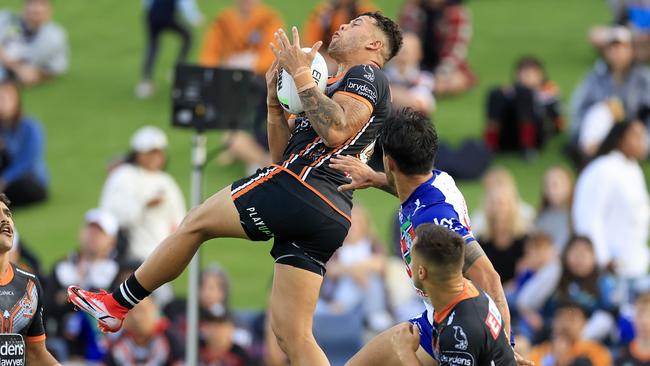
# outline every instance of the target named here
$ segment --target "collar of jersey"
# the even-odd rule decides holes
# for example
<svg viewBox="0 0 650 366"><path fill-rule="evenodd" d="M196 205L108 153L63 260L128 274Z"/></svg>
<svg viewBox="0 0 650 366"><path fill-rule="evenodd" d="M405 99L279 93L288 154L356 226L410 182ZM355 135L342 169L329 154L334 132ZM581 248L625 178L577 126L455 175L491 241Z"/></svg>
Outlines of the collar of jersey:
<svg viewBox="0 0 650 366"><path fill-rule="evenodd" d="M13 267L11 263L9 263L8 267L5 273L1 275L0 276L0 286L5 286L7 285L13 280L14 276L14 272Z"/></svg>
<svg viewBox="0 0 650 366"><path fill-rule="evenodd" d="M429 189L429 188L433 183L433 182L439 174L439 171L435 170L432 172L433 176L428 180L417 187L405 201L403 202L402 206L405 206L409 204L416 199L417 199L423 196L425 191Z"/></svg>

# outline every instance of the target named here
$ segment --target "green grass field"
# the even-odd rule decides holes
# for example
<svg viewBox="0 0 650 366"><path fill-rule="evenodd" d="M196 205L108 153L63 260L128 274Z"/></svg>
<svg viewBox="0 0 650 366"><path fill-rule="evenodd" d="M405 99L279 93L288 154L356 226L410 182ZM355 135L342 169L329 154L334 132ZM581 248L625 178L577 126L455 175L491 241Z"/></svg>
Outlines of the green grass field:
<svg viewBox="0 0 650 366"><path fill-rule="evenodd" d="M25 109L45 123L48 138L47 157L51 174L52 196L47 204L16 213L15 219L20 233L41 257L47 268L77 246L77 236L84 212L97 204L106 172L106 164L115 155L125 152L132 132L144 123L164 127L170 134L170 169L189 199L190 153L191 132L169 129L169 94L172 65L179 42L171 35L164 38L155 77L158 89L154 98L144 101L134 99L133 89L139 77L144 45L144 31L140 1L88 0L55 1L55 20L67 28L71 51L71 69L65 76L46 85L25 92ZM572 90L591 66L595 55L586 42L586 32L590 25L609 21L605 1L582 0L476 0L469 3L474 21L474 33L470 53L470 61L480 79L480 86L462 97L440 100L435 120L440 136L452 142L482 134L483 97L487 88L510 79L513 60L521 55L532 53L541 57L546 63L550 76L559 83L566 106ZM252 244L239 240L212 241L203 247L203 262L218 261L226 267L232 277L234 305L240 307L263 307L274 263L267 254L269 244ZM544 153L533 163L526 163L513 156L500 157L496 162L510 168L515 174L524 199L533 204L537 203L542 173L548 165L565 162L560 153L563 137L552 141ZM398 204L397 200L379 191L370 190L357 193L356 198L370 209L378 235L387 241L391 217ZM242 166L223 168L212 162L206 169L205 192L207 196L245 174ZM267 2L277 8L288 25L302 25L303 20L317 1L276 0ZM476 183L460 183L470 208L476 208L480 199L480 185ZM199 6L209 19L231 1L199 0ZM388 15L395 15L401 2L397 0L376 1ZM3 0L2 5L20 10L22 0ZM202 41L203 29L195 31L194 55ZM185 275L174 283L181 294L185 291L186 280ZM212 133L209 138L210 147L217 146L218 138Z"/></svg>

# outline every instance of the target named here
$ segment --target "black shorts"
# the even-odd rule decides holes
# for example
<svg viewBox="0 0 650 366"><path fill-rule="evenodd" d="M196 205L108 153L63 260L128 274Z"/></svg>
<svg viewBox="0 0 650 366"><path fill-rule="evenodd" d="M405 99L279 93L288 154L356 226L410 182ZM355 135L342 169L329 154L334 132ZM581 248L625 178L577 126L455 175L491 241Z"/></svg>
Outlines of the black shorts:
<svg viewBox="0 0 650 366"><path fill-rule="evenodd" d="M270 253L277 263L290 265L324 275L326 262L342 244L350 226L349 220L322 198L315 193L303 182L294 177L279 167L275 166L258 170L256 174L233 183L231 189L233 200L240 216L240 221L249 238L254 241L264 241L274 238L274 243Z"/></svg>

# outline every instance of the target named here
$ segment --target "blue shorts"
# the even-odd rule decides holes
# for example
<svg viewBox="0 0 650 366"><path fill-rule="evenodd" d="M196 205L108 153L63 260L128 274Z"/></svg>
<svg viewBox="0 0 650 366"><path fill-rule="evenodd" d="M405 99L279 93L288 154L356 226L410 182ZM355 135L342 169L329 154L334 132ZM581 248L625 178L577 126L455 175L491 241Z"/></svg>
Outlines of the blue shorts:
<svg viewBox="0 0 650 366"><path fill-rule="evenodd" d="M428 313L426 309L422 314L416 317L410 319L409 322L417 326L419 330L420 338L420 345L432 358L436 359L434 354L432 341L433 333L433 326L429 323L428 318Z"/></svg>

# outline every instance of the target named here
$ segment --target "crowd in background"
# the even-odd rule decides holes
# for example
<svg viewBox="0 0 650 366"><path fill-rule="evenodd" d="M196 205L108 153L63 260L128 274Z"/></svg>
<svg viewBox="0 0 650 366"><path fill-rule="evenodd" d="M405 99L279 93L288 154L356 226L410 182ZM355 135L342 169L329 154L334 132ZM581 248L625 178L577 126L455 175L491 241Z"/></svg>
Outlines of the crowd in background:
<svg viewBox="0 0 650 366"><path fill-rule="evenodd" d="M560 92L543 60L530 53L514 61L510 80L489 89L485 99L485 127L482 139L468 141L458 149L442 145L436 165L458 178L482 178L483 196L480 206L472 215L472 229L500 276L509 302L518 352L540 365L650 365L650 308L649 249L650 201L641 163L647 161L650 109L650 1L612 0L613 25L593 26L588 37L599 58L573 93L566 113L561 106ZM135 130L125 156L108 166L101 196L80 222L78 247L45 272L27 244L16 235L11 260L40 275L44 285L47 346L58 359L72 364L103 363L110 365L182 365L186 322L185 302L165 285L131 311L120 334L102 334L85 314L74 312L66 300L66 287L76 284L88 289L109 289L129 276L165 236L173 232L188 209L174 177L165 172L168 142L164 131L150 125ZM55 81L68 70L68 48L65 28L52 20L53 3L49 0L25 0L23 12L0 11L0 191L8 195L16 209L46 201L50 187L44 155L46 144L43 126L22 102L21 89ZM424 309L406 274L397 242L382 243L377 239L365 208L356 204L349 236L329 263L315 317L315 335L335 365L355 353L368 338ZM432 114L439 108L435 100L464 93L480 83L467 58L473 22L463 0L404 0L398 19L404 31L404 47L385 70L390 82L394 104ZM274 59L268 45L276 29L285 25L278 12L260 0L237 0L210 20L196 62L203 66L248 69L257 74L260 105L253 130L232 131L223 136L228 148L218 158L220 164L242 161L251 170L270 163L266 137L265 84L262 76ZM271 333L265 312L234 310L230 305L231 282L222 267L212 263L202 271L200 291L200 365L283 365L288 364ZM142 5L147 33L141 79L135 87L135 97L148 98L157 92L152 77L162 31L172 31L182 39L177 62L189 61L189 49L194 37L190 29L206 22L194 0L145 0ZM507 168L489 167L492 154L515 152L532 162L551 137L566 132L568 164L548 167L544 173L538 202L525 202L519 195L517 183ZM337 28L362 13L379 9L370 1L330 0L320 2L306 19L302 32L306 45L323 39L322 51L334 75L336 69L324 50ZM369 163L380 170L377 156Z"/></svg>

